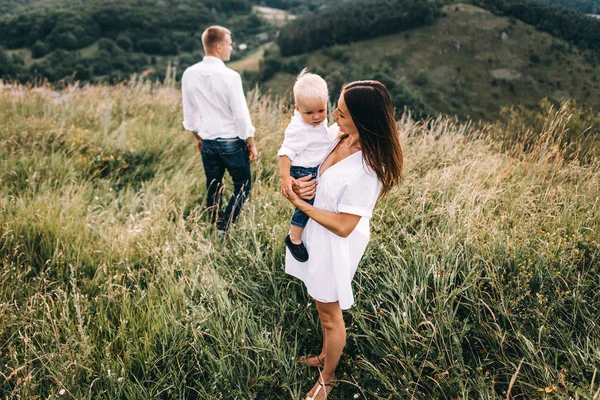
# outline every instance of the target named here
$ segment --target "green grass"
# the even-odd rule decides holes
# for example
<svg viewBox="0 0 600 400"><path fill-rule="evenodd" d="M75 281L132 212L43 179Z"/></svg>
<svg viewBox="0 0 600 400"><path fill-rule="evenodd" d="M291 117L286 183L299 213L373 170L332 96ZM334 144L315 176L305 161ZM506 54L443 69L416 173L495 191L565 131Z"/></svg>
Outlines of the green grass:
<svg viewBox="0 0 600 400"><path fill-rule="evenodd" d="M283 274L284 238L292 209L278 192L276 153L291 112L278 103L251 92L249 101L261 157L253 166L254 183L251 197L227 243L218 240L203 211L205 177L190 134L181 130L180 93L172 88L133 83L127 86L70 88L58 100L20 87L0 93L0 394L4 398L187 398L216 399L301 398L316 379L315 372L294 365L297 356L318 350L320 330L314 305L300 282ZM405 148L406 174L403 185L378 203L372 221L372 239L354 281L356 304L345 316L349 339L337 373L344 383L334 392L333 399L443 399L510 398L592 399L600 384L600 291L600 171L598 160L564 160L555 140L535 140L524 153L517 145L510 149L480 138L487 127L464 126L446 118L419 124L404 115L398 122ZM549 114L547 127L565 116Z"/></svg>
<svg viewBox="0 0 600 400"><path fill-rule="evenodd" d="M457 115L462 119L496 120L500 115L501 108L518 104L530 107L536 106L542 98L549 98L557 103L569 97L600 112L600 67L587 59L586 54L562 41L519 21L497 16L480 8L466 4L456 4L443 7L444 16L438 18L432 25L401 33L339 46L339 53L343 53L348 59L338 59L327 54L335 53L328 48L283 60L306 58L305 65L333 77L338 70L346 80L367 79L381 73L398 82L404 82L421 97L434 113ZM293 84L294 74L279 73L264 86L281 96ZM423 77L427 78L425 84L419 84ZM508 36L502 41L503 31Z"/></svg>

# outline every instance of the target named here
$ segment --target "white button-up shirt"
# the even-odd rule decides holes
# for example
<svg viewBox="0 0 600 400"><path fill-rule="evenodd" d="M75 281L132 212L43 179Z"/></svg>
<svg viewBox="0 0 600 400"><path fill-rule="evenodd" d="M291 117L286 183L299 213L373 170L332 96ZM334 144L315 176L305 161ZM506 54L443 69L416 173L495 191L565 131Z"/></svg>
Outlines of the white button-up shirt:
<svg viewBox="0 0 600 400"><path fill-rule="evenodd" d="M218 58L210 56L205 56L202 61L186 69L182 77L183 125L185 129L197 133L202 139L231 138L239 138L243 140L254 136L255 129L252 124L243 89L241 77L238 73L225 66L224 62Z"/></svg>
<svg viewBox="0 0 600 400"><path fill-rule="evenodd" d="M291 166L316 167L321 163L329 151L332 143L332 138L328 132L327 121L323 121L319 126L313 126L304 122L299 113L295 111L290 123L286 129L283 143L278 152L278 156L286 156L292 161Z"/></svg>

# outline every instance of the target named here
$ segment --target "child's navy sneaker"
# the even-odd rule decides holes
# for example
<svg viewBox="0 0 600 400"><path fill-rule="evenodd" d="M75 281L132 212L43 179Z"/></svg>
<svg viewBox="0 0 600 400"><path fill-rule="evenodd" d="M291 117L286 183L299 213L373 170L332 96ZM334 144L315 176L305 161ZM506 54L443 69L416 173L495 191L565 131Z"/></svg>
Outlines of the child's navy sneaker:
<svg viewBox="0 0 600 400"><path fill-rule="evenodd" d="M287 247L290 251L292 255L297 261L302 262L306 262L309 257L307 250L303 243L298 244L294 244L291 240L289 234L285 237L285 243Z"/></svg>

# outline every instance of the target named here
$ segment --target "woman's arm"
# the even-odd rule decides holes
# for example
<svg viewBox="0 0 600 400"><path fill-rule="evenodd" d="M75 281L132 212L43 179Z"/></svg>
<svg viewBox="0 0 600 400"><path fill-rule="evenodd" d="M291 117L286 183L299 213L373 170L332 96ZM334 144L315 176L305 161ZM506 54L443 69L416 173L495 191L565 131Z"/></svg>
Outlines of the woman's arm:
<svg viewBox="0 0 600 400"><path fill-rule="evenodd" d="M338 236L345 238L349 236L355 228L360 220L361 216L345 213L335 213L316 208L298 197L293 191L292 193L284 194L289 201L301 211L318 223Z"/></svg>

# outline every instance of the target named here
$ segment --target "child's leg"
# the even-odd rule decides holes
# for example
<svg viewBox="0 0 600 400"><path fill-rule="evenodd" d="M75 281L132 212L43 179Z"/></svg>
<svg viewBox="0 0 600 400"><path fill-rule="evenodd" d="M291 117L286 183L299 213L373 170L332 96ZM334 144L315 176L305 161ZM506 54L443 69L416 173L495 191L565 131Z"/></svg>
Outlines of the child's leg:
<svg viewBox="0 0 600 400"><path fill-rule="evenodd" d="M293 224L291 224L290 227L290 239L294 244L298 244L302 243L301 236L304 228Z"/></svg>
<svg viewBox="0 0 600 400"><path fill-rule="evenodd" d="M292 217L290 229L290 234L285 239L286 245L293 257L300 262L306 262L309 257L307 250L301 238L302 232L308 221L308 216L297 209L296 209Z"/></svg>
<svg viewBox="0 0 600 400"><path fill-rule="evenodd" d="M290 233L285 239L285 243L292 255L297 261L304 262L308 260L309 256L306 248L302 242L302 233L304 228L309 220L308 216L296 208L291 220ZM290 175L294 178L298 178L311 175L316 179L317 173L317 167L311 168L298 167L292 166L290 169ZM314 198L307 202L314 204Z"/></svg>

